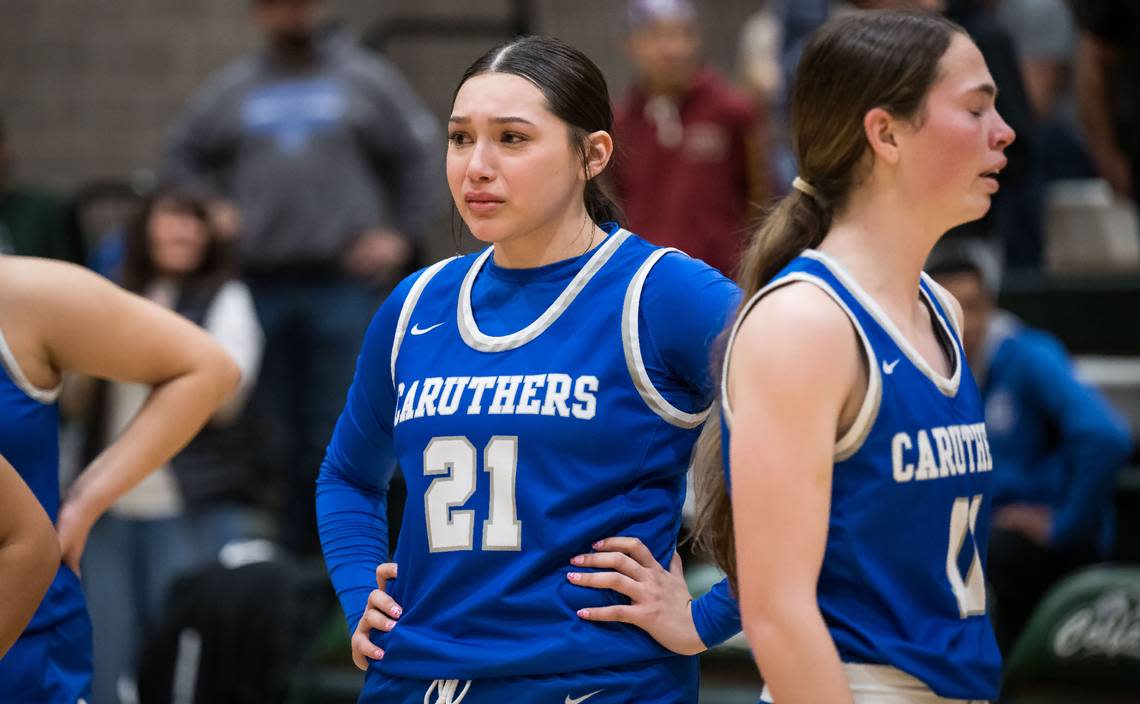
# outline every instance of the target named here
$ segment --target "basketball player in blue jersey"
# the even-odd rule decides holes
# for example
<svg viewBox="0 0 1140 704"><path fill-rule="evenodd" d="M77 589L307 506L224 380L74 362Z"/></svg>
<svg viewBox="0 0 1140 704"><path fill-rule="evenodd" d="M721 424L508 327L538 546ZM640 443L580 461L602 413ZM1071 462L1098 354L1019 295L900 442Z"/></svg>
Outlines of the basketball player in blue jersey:
<svg viewBox="0 0 1140 704"><path fill-rule="evenodd" d="M72 265L38 259L0 256L0 452L17 470L56 527L62 564L56 563L48 592L16 643L0 661L0 702L35 702L39 704L76 704L89 696L92 664L91 628L77 572L89 530L102 513L149 472L163 464L194 435L212 413L237 386L238 368L208 335L176 315L121 290L100 277ZM124 433L83 470L65 497L60 496L57 398L64 371L154 386L149 400Z"/></svg>
<svg viewBox="0 0 1140 704"><path fill-rule="evenodd" d="M981 702L997 697L1001 661L985 609L984 560L989 519L991 463L979 394L964 359L958 303L922 273L924 261L943 232L985 214L1014 134L994 109L995 85L977 48L959 27L935 15L867 12L844 17L822 28L805 49L792 92L792 134L800 176L760 229L743 260L741 279L746 298L728 342L722 394L731 480L731 512L702 493L704 529L718 547L719 560L737 577L744 628L767 686L761 700L779 703ZM698 462L698 486L725 485L716 432L707 429ZM731 527L707 523L717 510L731 516ZM729 554L729 528L735 537L735 563Z"/></svg>
<svg viewBox="0 0 1140 704"><path fill-rule="evenodd" d="M696 661L691 655L739 630L738 613L723 584L692 608L674 554L690 453L711 398L707 350L739 299L737 289L709 266L670 250L657 248L617 226L618 212L595 181L612 156L610 101L601 71L580 52L555 39L529 37L492 49L466 70L453 99L446 173L457 210L476 238L492 245L478 254L442 261L401 283L375 316L360 354L356 375L318 479L317 510L326 563L347 617L357 664L368 669L360 701L484 704L507 702L674 703L697 701ZM377 567L387 559L386 486L392 470L376 450L393 443L409 489L396 555L400 573L387 595L376 589Z"/></svg>

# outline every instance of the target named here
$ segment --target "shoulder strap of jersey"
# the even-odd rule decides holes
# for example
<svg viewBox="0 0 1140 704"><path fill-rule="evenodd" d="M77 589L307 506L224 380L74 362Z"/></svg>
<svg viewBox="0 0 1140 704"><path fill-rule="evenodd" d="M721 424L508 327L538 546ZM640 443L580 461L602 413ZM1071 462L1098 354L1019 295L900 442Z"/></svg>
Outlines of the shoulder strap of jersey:
<svg viewBox="0 0 1140 704"><path fill-rule="evenodd" d="M647 277L655 264L665 255L674 252L684 255L678 249L664 248L655 251L642 263L628 286L624 302L622 318L622 338L625 357L630 376L639 394L651 410L667 422L678 427L689 429L699 426L708 416L712 405L696 413L686 412L671 404L652 383L645 366L642 354L639 327L640 300Z"/></svg>
<svg viewBox="0 0 1140 704"><path fill-rule="evenodd" d="M732 413L729 401L727 384L732 348L742 322L763 297L780 287L797 282L804 282L815 286L828 295L848 317L862 344L868 366L868 380L867 389L859 411L852 425L836 443L834 449L834 458L837 462L851 457L862 445L877 418L882 395L882 383L878 359L871 342L858 317L829 282L809 271L793 270L778 276L759 291L743 306L731 331L725 353L721 376L721 392L722 416L726 425L731 429Z"/></svg>
<svg viewBox="0 0 1140 704"><path fill-rule="evenodd" d="M437 273L450 262L458 258L454 256L438 262L426 269L414 283L405 299L401 309L393 339L391 355L391 374L394 386L396 383L396 363L400 347L407 331L408 324L415 307L426 286Z"/></svg>
<svg viewBox="0 0 1140 704"><path fill-rule="evenodd" d="M54 388L46 389L36 387L25 375L1 330L0 333L0 362L12 382L31 399L43 404L51 404L57 400L62 390L63 384L62 379Z"/></svg>
<svg viewBox="0 0 1140 704"><path fill-rule="evenodd" d="M962 335L962 327L961 322L958 318L949 292L923 271L920 280L920 285L926 289L935 303L935 311L948 322L950 328L958 338L960 343Z"/></svg>

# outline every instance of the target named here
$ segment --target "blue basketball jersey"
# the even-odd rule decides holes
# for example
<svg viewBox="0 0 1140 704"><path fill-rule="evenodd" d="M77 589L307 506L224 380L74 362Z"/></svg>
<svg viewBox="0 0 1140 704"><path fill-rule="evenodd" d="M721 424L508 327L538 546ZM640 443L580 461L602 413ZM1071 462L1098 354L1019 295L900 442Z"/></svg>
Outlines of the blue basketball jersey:
<svg viewBox="0 0 1140 704"><path fill-rule="evenodd" d="M577 609L624 602L619 594L575 586L566 579L572 556L590 551L594 540L619 535L639 537L664 566L671 558L679 526L689 456L705 411L677 408L652 386L642 361L637 322L642 288L653 265L668 252L619 229L600 246L547 310L525 328L506 336L487 335L479 326L485 312L471 309L471 287L493 251L440 262L423 273L409 292L398 320L390 362L397 398L393 442L409 490L395 560L400 566L399 579L390 584L392 596L405 608L397 629L374 637L387 653L371 670L398 677L475 679L570 672L674 657L639 628L581 621Z"/></svg>
<svg viewBox="0 0 1140 704"><path fill-rule="evenodd" d="M85 602L78 577L68 567L61 565L47 593L21 637L0 662L0 701L74 702L88 690L91 674L91 637ZM32 385L23 374L4 337L0 335L0 452L17 471L39 501L53 523L57 520L60 500L59 475L59 414L56 400L60 389L39 389Z"/></svg>
<svg viewBox="0 0 1140 704"><path fill-rule="evenodd" d="M838 263L817 251L807 250L779 273L743 309L739 320L769 291L797 281L807 282L823 290L843 309L856 330L869 364L868 391L853 426L836 443L828 536L818 587L818 603L844 663L888 665L916 678L943 698L995 699L1000 685L1001 661L986 610L983 566L990 521L990 481L992 466L978 389L968 368L956 322L940 290L923 274L920 296L936 321L936 331L953 357L953 373L948 379L933 370L905 339L882 310ZM731 414L726 405L725 426L731 427Z"/></svg>

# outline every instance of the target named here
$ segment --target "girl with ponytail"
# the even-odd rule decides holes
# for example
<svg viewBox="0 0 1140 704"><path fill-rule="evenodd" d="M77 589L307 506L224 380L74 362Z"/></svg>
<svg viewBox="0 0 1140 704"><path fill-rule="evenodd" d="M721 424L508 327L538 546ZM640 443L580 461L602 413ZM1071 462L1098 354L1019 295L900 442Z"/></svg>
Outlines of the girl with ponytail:
<svg viewBox="0 0 1140 704"><path fill-rule="evenodd" d="M736 587L746 635L766 683L765 702L938 702L994 699L1000 679L1000 660L985 609L983 568L988 522L990 469L980 399L965 361L956 302L921 272L927 256L943 232L986 213L1013 133L994 109L995 85L977 48L959 27L935 15L865 11L826 24L810 41L799 65L792 96L791 131L800 176L754 237L741 263L742 303L722 357L721 423L707 423L696 453L698 541L709 547Z"/></svg>

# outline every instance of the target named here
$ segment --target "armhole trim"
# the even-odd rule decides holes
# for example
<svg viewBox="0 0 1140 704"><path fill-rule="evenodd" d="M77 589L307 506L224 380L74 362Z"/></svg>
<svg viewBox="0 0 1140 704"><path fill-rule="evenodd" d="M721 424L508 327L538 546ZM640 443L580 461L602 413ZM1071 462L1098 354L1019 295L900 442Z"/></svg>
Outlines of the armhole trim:
<svg viewBox="0 0 1140 704"><path fill-rule="evenodd" d="M396 364L399 350L406 333L409 321L420 296L432 278L445 266L450 262L458 258L453 256L435 263L423 272L410 289L401 309L394 335L392 347L390 369L394 388L396 384Z"/></svg>
<svg viewBox="0 0 1140 704"><path fill-rule="evenodd" d="M639 327L640 302L645 282L653 266L665 255L679 250L670 247L654 251L637 271L627 289L622 314L622 340L628 371L636 389L646 405L665 421L677 427L688 429L695 428L704 422L710 413L711 406L697 413L686 412L671 404L653 385L649 377L642 354Z"/></svg>
<svg viewBox="0 0 1140 704"><path fill-rule="evenodd" d="M727 344L722 372L721 391L722 415L726 423L731 429L732 415L728 394L728 377L732 348L742 322L760 300L771 291L794 282L801 281L811 284L828 294L847 316L862 343L868 367L868 386L858 413L850 428L835 442L833 455L836 462L848 459L859 450L873 426L878 414L882 396L882 383L877 356L861 324L849 307L826 281L816 276L803 272L793 272L766 286L754 295L741 310L733 327Z"/></svg>
<svg viewBox="0 0 1140 704"><path fill-rule="evenodd" d="M922 271L921 280L924 281L942 308L944 316L947 318L953 331L960 342L962 337L962 325L957 315L956 309L952 302L951 294L926 273Z"/></svg>
<svg viewBox="0 0 1140 704"><path fill-rule="evenodd" d="M24 374L2 331L0 331L0 360L12 382L31 399L43 404L52 404L57 400L62 389L62 381L54 387L49 389L40 388L32 384Z"/></svg>

